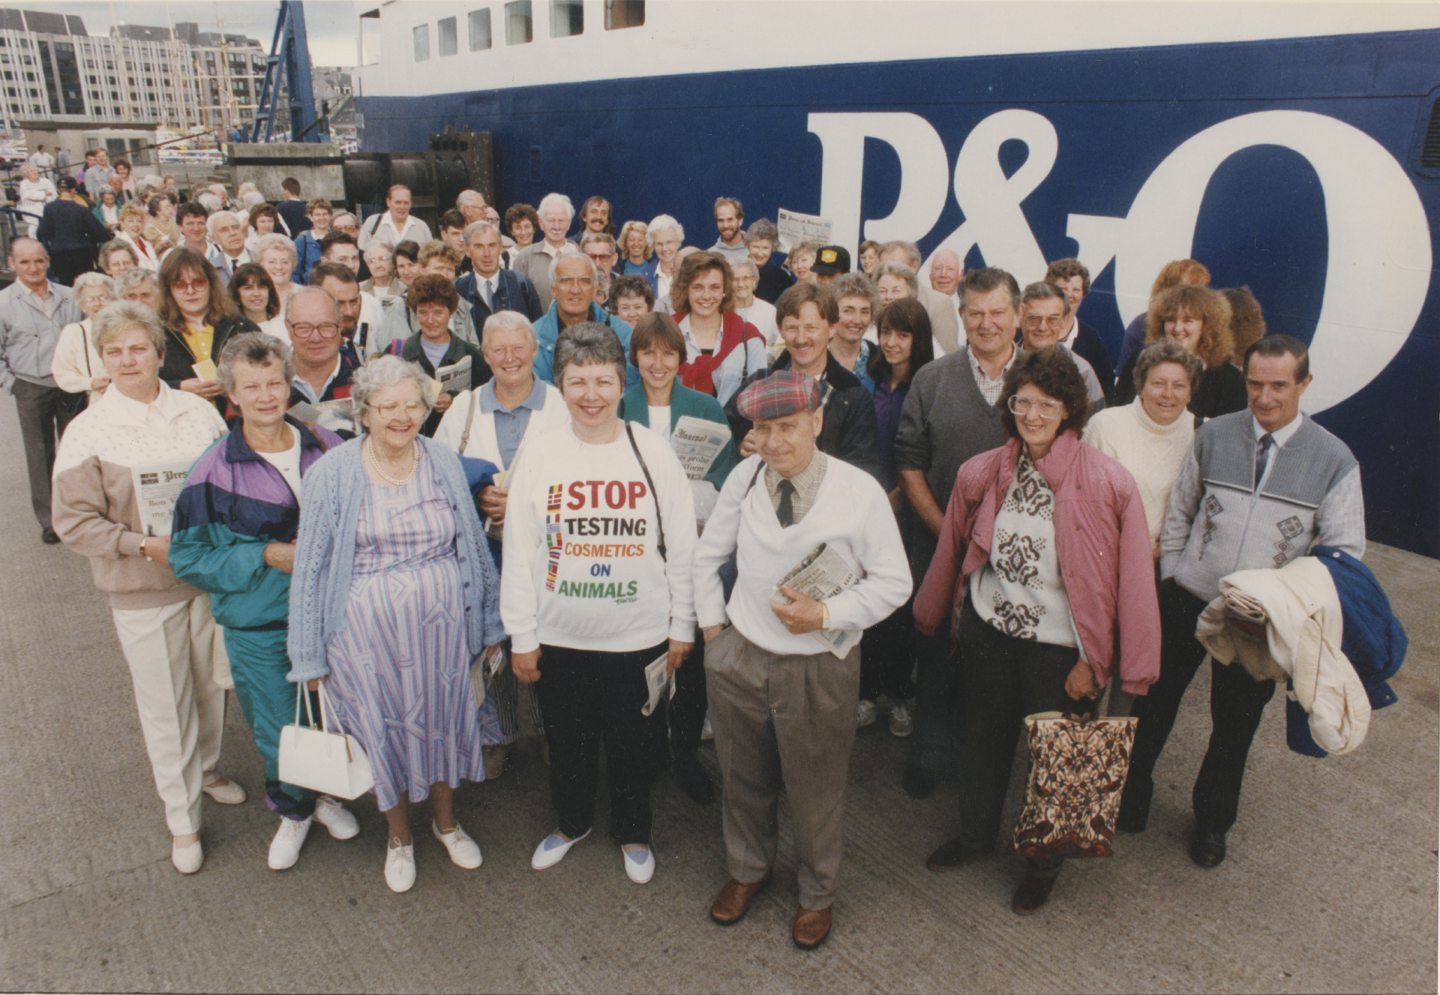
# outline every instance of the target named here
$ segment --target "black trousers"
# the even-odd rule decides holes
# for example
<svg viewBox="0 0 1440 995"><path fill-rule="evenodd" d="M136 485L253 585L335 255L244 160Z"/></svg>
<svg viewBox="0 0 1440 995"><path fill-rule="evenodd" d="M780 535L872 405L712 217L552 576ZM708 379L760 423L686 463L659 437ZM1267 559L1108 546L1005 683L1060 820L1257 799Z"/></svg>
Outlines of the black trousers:
<svg viewBox="0 0 1440 995"><path fill-rule="evenodd" d="M668 643L635 652L611 653L542 646L537 688L550 755L550 789L560 831L573 839L591 830L597 790L599 752L603 742L610 793L610 833L617 842L649 844L651 829L650 792L657 766L660 724L659 711L647 717L640 714L647 697L643 668L666 650Z"/></svg>
<svg viewBox="0 0 1440 995"><path fill-rule="evenodd" d="M70 422L85 406L86 394L70 394L57 387L47 387L16 378L11 388L16 404L26 462L33 513L43 529L51 527L51 479L58 440Z"/></svg>
<svg viewBox="0 0 1440 995"><path fill-rule="evenodd" d="M860 688L860 698L871 701L883 694L893 701L907 700L915 693L910 677L915 661L914 643L917 637L914 626L911 604L907 602L888 617L865 631L862 641Z"/></svg>
<svg viewBox="0 0 1440 995"><path fill-rule="evenodd" d="M691 653L675 674L676 694L667 704L669 724L669 747L671 755L678 760L693 757L700 744L707 707L707 689L704 664L704 640L697 634Z"/></svg>
<svg viewBox="0 0 1440 995"><path fill-rule="evenodd" d="M957 665L952 652L948 625L932 637L915 632L913 636L917 678L915 696L916 704L915 717L916 731L910 742L908 764L936 774L949 770L957 760L959 749L956 718L961 714L958 701L960 686Z"/></svg>
<svg viewBox="0 0 1440 995"><path fill-rule="evenodd" d="M55 282L71 287L78 276L95 270L96 248L85 248L83 249L56 251L51 256L51 270Z"/></svg>
<svg viewBox="0 0 1440 995"><path fill-rule="evenodd" d="M964 725L960 773L961 838L969 849L989 850L997 838L1017 740L1026 714L1066 709L1065 680L1079 657L1075 648L1009 637L983 622L967 601L962 609L959 632L959 667ZM1059 861L1037 862L1038 866L1058 868Z"/></svg>
<svg viewBox="0 0 1440 995"><path fill-rule="evenodd" d="M1207 653L1195 636L1196 621L1207 603L1173 582L1165 582L1160 591L1162 650L1160 677L1145 696L1137 697L1131 713L1139 719L1129 775L1121 808L1128 817L1146 817L1154 793L1154 769L1175 722L1182 697ZM1212 663L1211 710L1212 730L1207 751L1192 792L1192 805L1197 825L1205 832L1227 832L1236 820L1246 758L1266 705L1275 692L1275 681L1255 681L1241 666Z"/></svg>

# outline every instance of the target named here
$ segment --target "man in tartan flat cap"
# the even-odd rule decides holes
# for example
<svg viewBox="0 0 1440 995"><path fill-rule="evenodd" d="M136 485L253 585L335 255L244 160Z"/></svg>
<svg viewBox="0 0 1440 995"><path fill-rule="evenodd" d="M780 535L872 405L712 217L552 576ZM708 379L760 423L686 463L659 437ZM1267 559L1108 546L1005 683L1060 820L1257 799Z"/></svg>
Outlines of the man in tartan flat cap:
<svg viewBox="0 0 1440 995"><path fill-rule="evenodd" d="M734 401L739 415L754 424L747 437L754 453L729 474L693 559L697 616L704 638L708 703L723 784L722 811L728 878L711 908L712 920L728 927L744 917L755 894L769 881L778 839L777 808L782 788L790 803L798 861L799 905L790 935L797 948L814 949L828 937L842 847L842 818L848 761L856 730L861 631L887 617L909 598L912 576L886 492L870 474L820 450L817 444L836 405L824 403L822 380L798 369L780 368L742 388ZM854 584L833 579L814 585L792 575L800 567L816 568L833 560ZM734 554L737 577L727 601L719 571Z"/></svg>

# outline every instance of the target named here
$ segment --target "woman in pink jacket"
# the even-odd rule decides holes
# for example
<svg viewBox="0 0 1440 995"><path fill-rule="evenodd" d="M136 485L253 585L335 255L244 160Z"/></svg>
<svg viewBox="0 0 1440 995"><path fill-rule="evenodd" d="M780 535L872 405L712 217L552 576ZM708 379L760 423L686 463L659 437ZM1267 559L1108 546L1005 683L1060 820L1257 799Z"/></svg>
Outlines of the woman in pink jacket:
<svg viewBox="0 0 1440 995"><path fill-rule="evenodd" d="M1012 366L996 407L1012 441L967 460L958 473L934 557L913 606L917 628L928 636L948 624L958 609L957 653L962 695L964 749L961 764L961 834L932 853L926 864L934 872L958 868L990 853L997 837L1017 736L1026 715L1097 697L1116 674L1124 691L1142 695L1158 675L1160 631L1150 543L1144 508L1134 478L1120 464L1079 441L1088 413L1085 383L1065 352L1052 348L1026 355ZM1061 867L1060 861L1032 861L1012 901L1012 911L1026 915L1044 905Z"/></svg>

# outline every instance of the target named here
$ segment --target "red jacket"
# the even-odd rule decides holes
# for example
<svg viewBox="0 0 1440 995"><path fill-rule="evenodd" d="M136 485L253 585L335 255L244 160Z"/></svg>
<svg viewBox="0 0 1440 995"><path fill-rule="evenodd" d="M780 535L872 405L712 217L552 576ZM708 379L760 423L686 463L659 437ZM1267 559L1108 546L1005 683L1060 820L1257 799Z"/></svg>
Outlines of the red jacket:
<svg viewBox="0 0 1440 995"><path fill-rule="evenodd" d="M1054 525L1059 566L1081 644L1080 656L1089 662L1099 686L1108 686L1118 656L1122 690L1143 695L1159 675L1161 639L1153 556L1144 509L1133 477L1116 461L1080 441L1072 431L1057 436L1049 452L1035 464L1056 494ZM933 559L914 602L914 619L921 632L931 635L945 624L964 596L969 575L989 561L996 514L1012 483L1020 442L1015 440L973 457L960 467Z"/></svg>

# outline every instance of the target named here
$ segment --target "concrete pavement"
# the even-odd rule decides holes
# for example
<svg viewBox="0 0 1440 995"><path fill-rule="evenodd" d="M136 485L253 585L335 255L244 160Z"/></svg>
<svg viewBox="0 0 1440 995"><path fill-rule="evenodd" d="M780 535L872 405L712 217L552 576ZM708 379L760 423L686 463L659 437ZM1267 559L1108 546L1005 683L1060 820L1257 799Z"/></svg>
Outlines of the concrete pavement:
<svg viewBox="0 0 1440 995"><path fill-rule="evenodd" d="M92 589L85 560L61 547L43 547L30 513L12 402L0 400L0 704L0 989L27 991L658 991L1415 992L1436 990L1437 731L1440 727L1440 628L1435 613L1440 563L1378 547L1366 558L1390 591L1411 638L1410 658L1394 683L1401 702L1375 716L1367 743L1352 756L1315 761L1286 751L1282 708L1272 703L1256 741L1229 860L1213 871L1197 869L1185 855L1190 788L1208 729L1205 671L1192 687L1157 775L1157 799L1148 833L1119 838L1115 859L1067 866L1045 911L1021 920L1007 906L1020 866L1004 856L946 876L925 871L923 857L956 828L954 784L917 803L898 787L906 747L878 726L861 734L852 760L841 899L828 945L806 955L789 944L795 892L793 847L783 838L775 883L740 924L725 930L710 924L705 910L724 878L718 807L698 808L666 777L656 788L656 879L643 888L624 878L619 851L600 830L549 872L530 871L529 852L552 825L543 764L534 753L521 753L498 782L461 788L459 818L485 852L482 869L466 873L451 866L416 812L418 883L407 896L390 895L382 879L385 824L369 798L356 802L360 837L342 844L315 827L296 868L278 875L264 867L276 819L262 807L260 764L232 695L222 767L248 788L252 801L235 809L205 803L205 868L185 879L168 864L168 839L141 740L126 668L103 599Z"/></svg>

